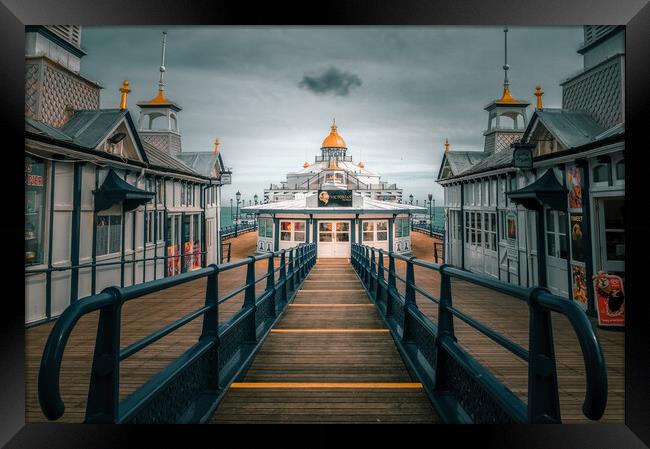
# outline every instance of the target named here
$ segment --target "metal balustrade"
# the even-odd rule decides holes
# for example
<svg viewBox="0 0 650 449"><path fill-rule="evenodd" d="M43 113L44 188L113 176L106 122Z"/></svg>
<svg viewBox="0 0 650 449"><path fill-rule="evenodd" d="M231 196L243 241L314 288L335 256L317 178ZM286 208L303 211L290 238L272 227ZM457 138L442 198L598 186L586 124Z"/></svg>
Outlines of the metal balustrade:
<svg viewBox="0 0 650 449"><path fill-rule="evenodd" d="M221 240L227 239L233 237L235 237L241 234L257 230L257 224L253 223L248 224L230 225L220 229L220 236Z"/></svg>
<svg viewBox="0 0 650 449"><path fill-rule="evenodd" d="M605 361L599 341L587 316L576 304L539 287L527 289L502 283L488 277L472 273L444 264L440 265L353 243L351 257L352 264L391 332L398 347L410 369L417 374L443 421L453 423L561 423L556 364L550 311L564 315L572 326L581 348L586 373L586 390L582 410L587 419L597 420L602 417L607 401L607 375ZM451 278L468 282L525 301L529 308L529 349L524 348L454 307L451 285ZM454 319L459 319L507 350L528 364L528 402L524 402L473 357L457 340L454 333ZM414 266L438 272L441 280L439 297L435 297L416 285ZM439 306L436 324L420 311L416 302L416 292ZM395 260L406 262L406 279L396 273ZM396 287L398 281L405 285L403 296ZM387 256L388 268L384 265Z"/></svg>
<svg viewBox="0 0 650 449"><path fill-rule="evenodd" d="M62 358L69 338L80 318L92 312L99 311L99 317L85 418L86 423L154 423L205 422L215 410L229 385L249 364L265 338L293 298L316 261L316 245L312 243L271 253L267 253L166 278L122 288L110 287L95 295L80 299L69 306L56 321L45 346L38 378L38 394L41 407L47 419L56 420L63 415L65 408L60 392L60 379ZM121 310L124 303L155 292L203 278L208 279L204 306L165 326L125 348L120 348ZM202 316L202 332L197 342L160 372L123 400L119 401L120 363L160 339ZM223 296L219 296L219 274L242 266L246 266L246 279L243 285ZM222 325L218 323L219 305L244 291L243 308ZM255 278L255 265L267 260L267 273ZM255 289L257 283L265 280L265 291L257 297Z"/></svg>

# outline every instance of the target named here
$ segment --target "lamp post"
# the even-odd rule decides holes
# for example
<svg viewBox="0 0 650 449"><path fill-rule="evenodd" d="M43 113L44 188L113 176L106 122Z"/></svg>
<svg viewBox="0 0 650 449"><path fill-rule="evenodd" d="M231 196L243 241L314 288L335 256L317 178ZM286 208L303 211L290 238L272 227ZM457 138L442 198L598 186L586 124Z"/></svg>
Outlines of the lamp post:
<svg viewBox="0 0 650 449"><path fill-rule="evenodd" d="M256 193L254 196L254 204L257 205L258 205L258 196Z"/></svg>
<svg viewBox="0 0 650 449"><path fill-rule="evenodd" d="M433 234L433 218L432 199L433 196L430 192L428 195L429 204L430 226L430 236L434 235Z"/></svg>
<svg viewBox="0 0 650 449"><path fill-rule="evenodd" d="M241 194L238 190L236 193L236 204L235 223L235 235L233 236L237 237L238 233L238 229L239 205L241 201Z"/></svg>
<svg viewBox="0 0 650 449"><path fill-rule="evenodd" d="M413 202L413 198L414 198L413 194L410 194L409 197L410 203L412 206Z"/></svg>

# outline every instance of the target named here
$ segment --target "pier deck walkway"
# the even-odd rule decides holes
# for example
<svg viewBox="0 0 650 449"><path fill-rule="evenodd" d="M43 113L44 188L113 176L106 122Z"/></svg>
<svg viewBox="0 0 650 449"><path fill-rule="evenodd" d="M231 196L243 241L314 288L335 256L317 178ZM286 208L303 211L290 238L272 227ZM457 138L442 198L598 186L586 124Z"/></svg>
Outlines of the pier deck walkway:
<svg viewBox="0 0 650 449"><path fill-rule="evenodd" d="M417 379L411 378L384 323L369 299L349 260L321 260L315 265L295 299L282 319L271 332L242 379L234 382L211 420L215 423L436 423L438 419L432 405Z"/></svg>

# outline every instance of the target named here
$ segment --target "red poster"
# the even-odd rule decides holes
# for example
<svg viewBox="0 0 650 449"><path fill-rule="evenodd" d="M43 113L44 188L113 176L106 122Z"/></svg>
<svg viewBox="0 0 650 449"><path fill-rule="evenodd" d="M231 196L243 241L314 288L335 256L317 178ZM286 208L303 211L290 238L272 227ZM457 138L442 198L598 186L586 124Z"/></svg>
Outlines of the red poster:
<svg viewBox="0 0 650 449"><path fill-rule="evenodd" d="M184 254L187 254L187 256L183 257L184 261L183 264L184 262L185 271L189 271L192 269L193 265L193 243L191 242L185 242L184 245Z"/></svg>
<svg viewBox="0 0 650 449"><path fill-rule="evenodd" d="M623 280L620 276L608 274L604 272L600 271L593 277L597 308L598 322L600 326L615 326L619 327L624 326L625 318L625 303L624 284Z"/></svg>
<svg viewBox="0 0 650 449"><path fill-rule="evenodd" d="M197 242L197 243L194 244L193 269L197 269L201 267L201 254L200 256L201 248L201 244Z"/></svg>
<svg viewBox="0 0 650 449"><path fill-rule="evenodd" d="M167 264L168 275L174 275L180 273L180 262L179 257L173 257L178 255L178 245L175 245L167 247L167 253L168 257Z"/></svg>

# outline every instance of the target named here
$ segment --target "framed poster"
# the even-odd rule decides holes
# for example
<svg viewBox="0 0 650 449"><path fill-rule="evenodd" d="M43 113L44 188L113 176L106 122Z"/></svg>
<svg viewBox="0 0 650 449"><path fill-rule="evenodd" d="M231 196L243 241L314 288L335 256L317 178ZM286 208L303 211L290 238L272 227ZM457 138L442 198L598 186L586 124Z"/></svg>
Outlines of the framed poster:
<svg viewBox="0 0 650 449"><path fill-rule="evenodd" d="M583 310L587 311L588 299L586 277L585 266L571 264L572 280L572 285L573 299Z"/></svg>
<svg viewBox="0 0 650 449"><path fill-rule="evenodd" d="M572 166L567 166L566 177L567 175L567 187L569 191L569 209L582 209L582 198L581 169L574 165L570 165Z"/></svg>
<svg viewBox="0 0 650 449"><path fill-rule="evenodd" d="M517 230L517 213L513 211L509 211L506 216L507 238L507 254L509 259L514 260L518 260Z"/></svg>
<svg viewBox="0 0 650 449"><path fill-rule="evenodd" d="M318 190L318 207L352 207L352 190Z"/></svg>
<svg viewBox="0 0 650 449"><path fill-rule="evenodd" d="M606 273L600 270L593 278L596 301L596 306L599 326L608 327L620 327L624 326L625 320L625 303L624 284L623 280L620 276Z"/></svg>
<svg viewBox="0 0 650 449"><path fill-rule="evenodd" d="M583 219L582 213L570 213L570 223L571 245L572 259L576 261L585 262L585 257Z"/></svg>

